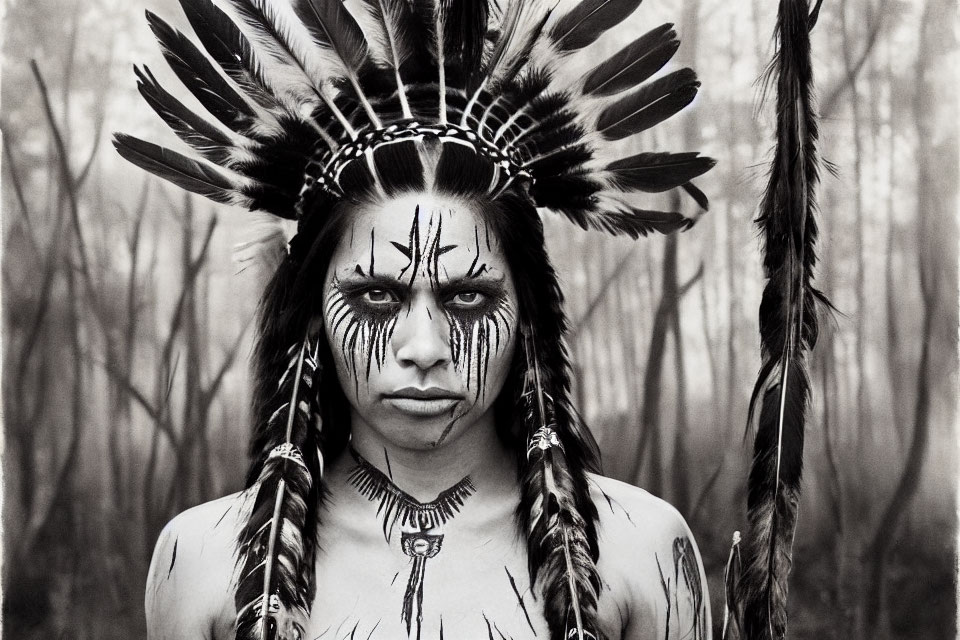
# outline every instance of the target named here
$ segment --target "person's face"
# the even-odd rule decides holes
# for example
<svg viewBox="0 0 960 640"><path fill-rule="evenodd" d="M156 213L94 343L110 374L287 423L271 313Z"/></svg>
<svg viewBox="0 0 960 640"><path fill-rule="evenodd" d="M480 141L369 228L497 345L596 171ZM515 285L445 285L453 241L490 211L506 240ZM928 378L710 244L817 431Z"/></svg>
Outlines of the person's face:
<svg viewBox="0 0 960 640"><path fill-rule="evenodd" d="M513 279L498 242L474 207L459 200L424 194L409 194L375 205L358 207L333 256L325 278L323 296L324 325L342 387L353 409L353 422L361 421L394 446L411 449L427 449L454 441L482 418L492 417L492 406L509 372L517 331L517 302Z"/></svg>

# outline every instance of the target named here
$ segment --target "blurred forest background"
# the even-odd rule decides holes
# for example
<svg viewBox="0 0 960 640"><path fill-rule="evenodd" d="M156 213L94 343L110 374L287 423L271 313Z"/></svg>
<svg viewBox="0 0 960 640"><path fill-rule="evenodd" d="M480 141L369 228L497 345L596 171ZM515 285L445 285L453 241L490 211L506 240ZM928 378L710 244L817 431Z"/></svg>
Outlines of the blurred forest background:
<svg viewBox="0 0 960 640"><path fill-rule="evenodd" d="M245 464L251 320L264 275L238 269L229 256L248 222L247 214L184 195L120 161L108 142L113 130L176 143L137 94L131 64L147 62L168 88L177 86L143 20L144 7L188 30L176 0L5 0L2 74L3 185L4 631L10 638L143 638L143 587L152 546L165 521L187 507L241 488ZM840 311L826 318L811 365L814 396L807 437L805 486L791 576L791 638L950 638L955 636L956 509L957 283L957 6L948 0L827 0L812 36L825 157L837 170L822 177L818 283ZM674 21L684 42L674 63L694 65L704 84L693 106L640 145L677 151L700 149L720 162L698 185L711 197L712 208L689 233L633 243L575 229L559 219L548 219L549 240L567 289L580 404L602 444L607 474L632 482L674 503L690 523L706 562L716 623L722 621L722 575L732 533L745 525L745 479L753 445L744 439L747 404L760 361L756 317L763 280L754 219L771 147L772 101L760 102L757 80L770 57L776 1L648 0L592 60L611 54L643 30Z"/></svg>

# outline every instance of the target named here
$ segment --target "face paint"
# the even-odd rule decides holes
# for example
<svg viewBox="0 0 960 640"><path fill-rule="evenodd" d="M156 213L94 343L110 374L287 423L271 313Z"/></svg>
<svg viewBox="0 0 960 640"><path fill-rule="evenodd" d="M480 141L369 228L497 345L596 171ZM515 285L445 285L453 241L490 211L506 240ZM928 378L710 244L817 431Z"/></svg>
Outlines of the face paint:
<svg viewBox="0 0 960 640"><path fill-rule="evenodd" d="M356 211L350 242L341 242L328 269L324 292L324 322L343 388L353 406L354 415L403 446L437 446L490 410L509 369L516 330L516 294L506 261L480 215L463 202L426 195L409 195Z"/></svg>

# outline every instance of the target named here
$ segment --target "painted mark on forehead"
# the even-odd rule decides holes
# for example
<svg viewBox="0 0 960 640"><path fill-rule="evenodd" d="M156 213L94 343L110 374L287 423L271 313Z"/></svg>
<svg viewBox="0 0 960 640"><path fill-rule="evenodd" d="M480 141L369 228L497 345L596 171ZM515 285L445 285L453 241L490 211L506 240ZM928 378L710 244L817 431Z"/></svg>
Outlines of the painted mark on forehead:
<svg viewBox="0 0 960 640"><path fill-rule="evenodd" d="M466 274L470 278L477 278L485 272L487 271L487 265L484 263L477 267L480 255L479 230L476 226L475 229L475 254L470 266Z"/></svg>
<svg viewBox="0 0 960 640"><path fill-rule="evenodd" d="M390 242L402 255L408 259L408 263L400 270L398 278L402 280L409 274L408 282L411 286L422 271L435 290L439 285L440 270L442 266L439 261L442 256L457 248L457 244L442 245L443 215L438 211L431 213L427 223L427 228L424 234L421 229L420 214L421 210L418 204L414 212L409 232L407 246L395 241Z"/></svg>
<svg viewBox="0 0 960 640"><path fill-rule="evenodd" d="M370 237L370 252L369 271L369 275L374 278L375 274L375 270L374 266L375 258L375 227L371 228Z"/></svg>

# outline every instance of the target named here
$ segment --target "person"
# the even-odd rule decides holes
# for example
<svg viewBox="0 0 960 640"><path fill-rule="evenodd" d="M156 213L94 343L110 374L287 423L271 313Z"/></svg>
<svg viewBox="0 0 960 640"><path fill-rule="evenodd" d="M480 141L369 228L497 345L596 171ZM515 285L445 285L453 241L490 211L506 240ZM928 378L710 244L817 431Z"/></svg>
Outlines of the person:
<svg viewBox="0 0 960 640"><path fill-rule="evenodd" d="M702 564L690 530L675 509L642 490L600 475L597 445L572 405L561 289L546 252L539 207L557 210L582 226L631 235L688 228L692 222L676 212L651 211L635 204L636 193L683 188L705 207L705 197L689 182L714 164L697 154L645 153L618 159L609 141L627 138L671 116L691 101L699 83L688 68L646 82L670 59L678 43L669 24L650 31L594 69L574 88L557 88L559 60L582 51L640 3L587 0L558 16L534 3L409 3L405 0L370 0L358 11L335 1L306 0L289 7L264 0L230 0L231 15L206 0L182 0L188 19L219 71L188 39L148 11L148 18L172 68L220 124L196 115L158 85L147 68L137 69L141 93L200 159L118 133L114 143L124 157L190 191L297 221L297 231L263 296L255 361L251 458L246 490L193 508L172 519L160 535L149 572L145 602L149 638L530 638L577 639L710 638L711 618Z"/></svg>

